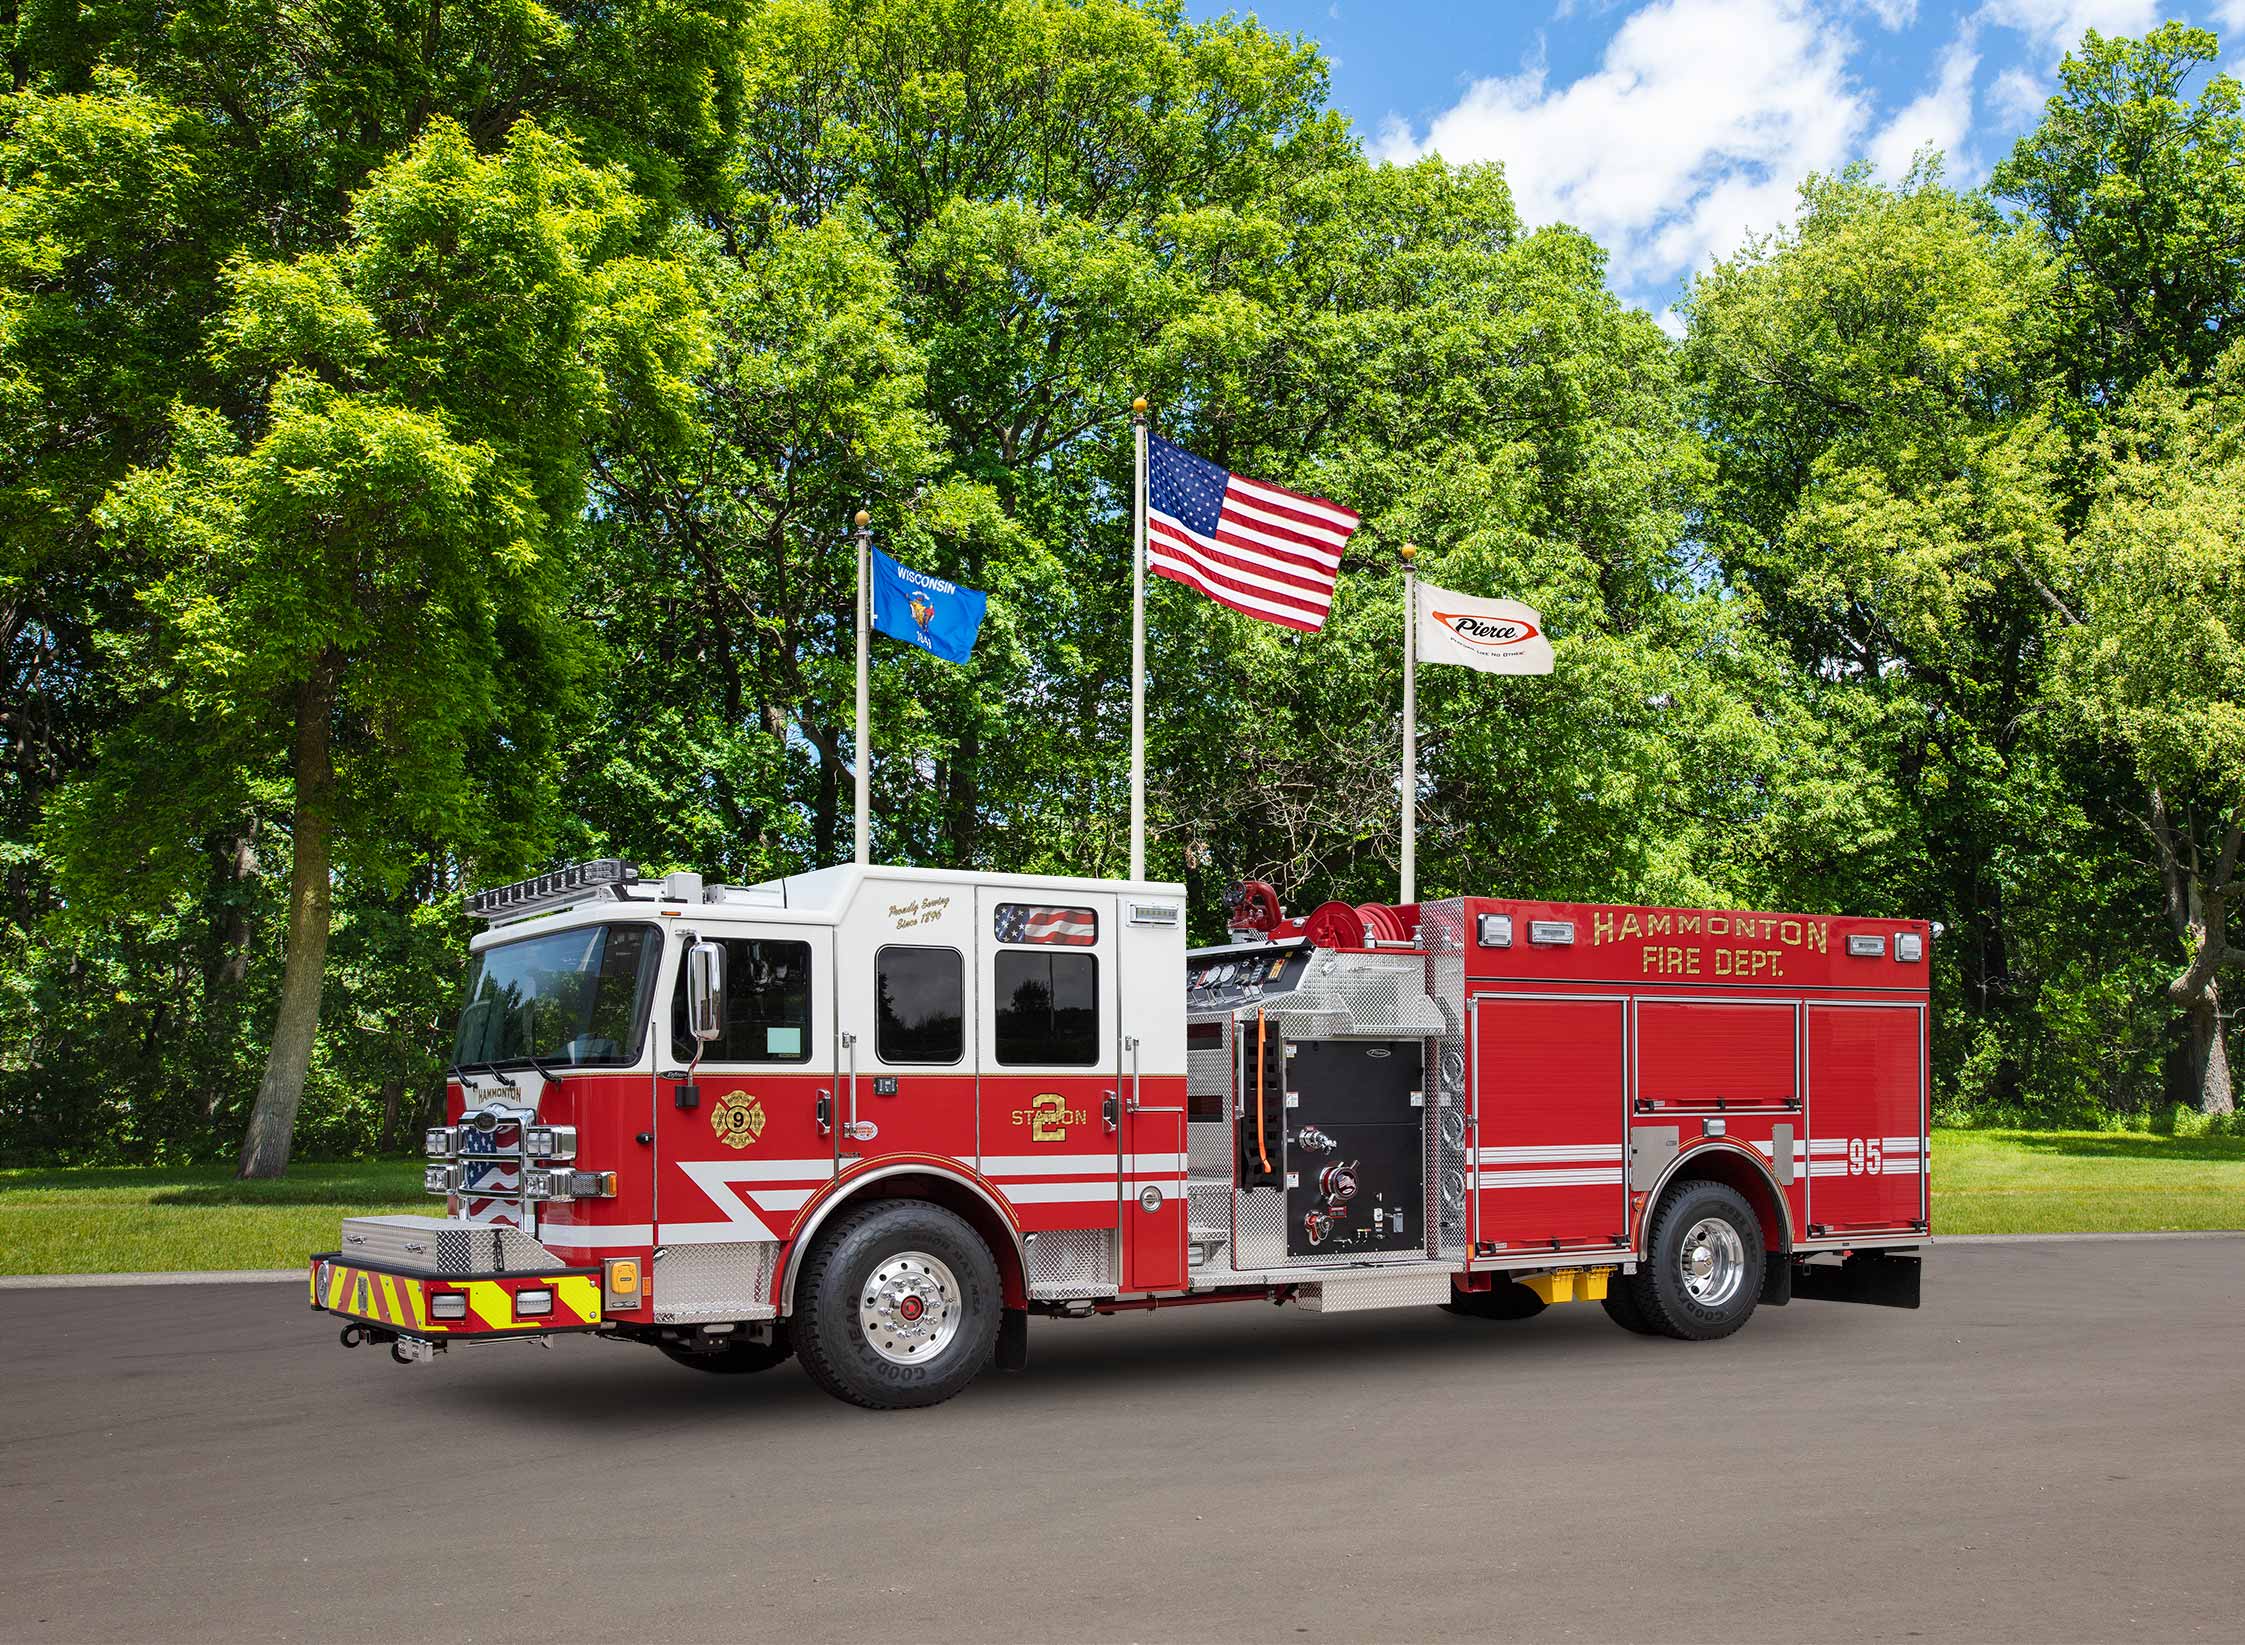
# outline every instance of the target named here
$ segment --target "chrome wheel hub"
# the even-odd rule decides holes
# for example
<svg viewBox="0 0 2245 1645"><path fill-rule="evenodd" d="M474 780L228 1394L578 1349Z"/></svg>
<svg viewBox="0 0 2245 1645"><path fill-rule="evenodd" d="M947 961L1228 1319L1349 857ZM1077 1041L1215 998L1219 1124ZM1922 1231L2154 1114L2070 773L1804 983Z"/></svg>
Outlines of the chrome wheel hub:
<svg viewBox="0 0 2245 1645"><path fill-rule="evenodd" d="M1734 1299L1743 1282L1747 1266L1743 1241L1734 1226L1720 1217L1701 1218L1688 1229L1682 1241L1679 1256L1680 1279L1687 1294L1703 1307L1719 1308Z"/></svg>
<svg viewBox="0 0 2245 1645"><path fill-rule="evenodd" d="M961 1321L961 1291L953 1272L943 1261L923 1252L906 1251L885 1258L867 1278L861 1291L860 1324L868 1342L883 1358L898 1364L915 1364L936 1358L957 1334Z"/></svg>

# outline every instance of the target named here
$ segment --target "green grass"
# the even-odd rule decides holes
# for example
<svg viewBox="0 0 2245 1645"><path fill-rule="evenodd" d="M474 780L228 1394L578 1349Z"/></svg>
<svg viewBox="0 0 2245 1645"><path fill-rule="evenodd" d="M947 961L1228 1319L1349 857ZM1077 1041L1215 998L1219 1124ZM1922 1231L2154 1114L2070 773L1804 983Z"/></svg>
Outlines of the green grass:
<svg viewBox="0 0 2245 1645"><path fill-rule="evenodd" d="M2138 1133L1936 1130L1932 1140L1933 1224L1936 1234L2097 1231L2141 1231L2245 1228L2245 1137L2185 1137Z"/></svg>
<svg viewBox="0 0 2245 1645"><path fill-rule="evenodd" d="M340 1218L357 1214L439 1211L442 1202L421 1194L422 1165L411 1161L349 1164L298 1164L279 1182L237 1182L227 1167L133 1167L0 1170L0 1274L186 1271L293 1267L314 1251L335 1249Z"/></svg>
<svg viewBox="0 0 2245 1645"><path fill-rule="evenodd" d="M298 1165L279 1183L237 1183L225 1167L0 1170L0 1274L292 1268L313 1251L333 1249L342 1216L386 1212L433 1212L440 1203L421 1194L418 1162ZM1942 1130L1933 1141L1934 1225L1937 1233L2182 1230L2245 1227L2245 1137L2180 1137L2129 1133Z"/></svg>

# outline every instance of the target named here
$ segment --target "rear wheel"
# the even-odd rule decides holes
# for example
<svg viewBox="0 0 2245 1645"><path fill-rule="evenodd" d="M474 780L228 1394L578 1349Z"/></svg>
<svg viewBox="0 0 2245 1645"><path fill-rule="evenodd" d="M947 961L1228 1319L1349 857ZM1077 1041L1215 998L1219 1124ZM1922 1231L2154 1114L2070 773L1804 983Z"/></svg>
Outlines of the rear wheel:
<svg viewBox="0 0 2245 1645"><path fill-rule="evenodd" d="M1751 1317L1759 1298L1765 1262L1762 1230L1749 1204L1733 1188L1712 1181L1687 1181L1672 1188L1655 1211L1647 1238L1647 1259L1629 1283L1632 1304L1654 1331L1683 1340L1710 1341L1734 1333Z"/></svg>
<svg viewBox="0 0 2245 1645"><path fill-rule="evenodd" d="M1631 1277L1615 1275L1610 1282L1602 1305L1609 1318L1626 1330L1641 1335L1663 1335L1662 1331L1648 1321L1637 1305Z"/></svg>
<svg viewBox="0 0 2245 1645"><path fill-rule="evenodd" d="M662 1342L656 1344L661 1352L676 1363L701 1371L722 1374L751 1374L775 1368L793 1355L794 1349L785 1325L777 1325L769 1341L727 1336L709 1340L708 1347Z"/></svg>
<svg viewBox="0 0 2245 1645"><path fill-rule="evenodd" d="M920 1201L898 1200L866 1205L821 1235L798 1280L793 1336L806 1372L826 1391L850 1403L878 1410L933 1405L957 1393L992 1362L1001 1314L1000 1280L994 1259L975 1231L954 1213Z"/></svg>

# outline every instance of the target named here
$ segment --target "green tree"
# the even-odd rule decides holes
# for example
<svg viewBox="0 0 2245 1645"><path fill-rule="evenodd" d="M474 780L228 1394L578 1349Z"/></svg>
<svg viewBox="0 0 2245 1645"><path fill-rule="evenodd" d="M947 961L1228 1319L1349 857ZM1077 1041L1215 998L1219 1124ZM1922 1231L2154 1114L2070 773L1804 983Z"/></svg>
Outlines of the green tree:
<svg viewBox="0 0 2245 1645"><path fill-rule="evenodd" d="M97 769L56 808L56 843L89 911L187 873L182 847L205 818L242 810L251 784L288 772L291 866L285 966L265 1070L241 1155L245 1176L284 1170L318 1024L335 872L397 877L399 842L432 832L471 855L508 866L535 849L550 805L552 717L567 706L568 644L558 625L557 547L582 498L583 448L600 418L660 393L694 346L691 303L670 272L628 255L638 209L617 174L587 168L562 141L519 122L499 156L480 157L460 127L438 120L409 154L376 176L356 202L349 248L281 263L236 263L217 346L225 365L271 383L259 410L239 427L214 410L182 410L167 463L126 477L103 522L164 571L140 595L152 621L134 665L135 711L105 742Z"/></svg>
<svg viewBox="0 0 2245 1645"><path fill-rule="evenodd" d="M2067 413L2089 441L2097 416L2151 374L2174 370L2193 382L2203 375L2245 318L2245 123L2237 80L2219 71L2208 76L2194 104L2185 95L2190 81L2219 59L2219 43L2211 32L2169 22L2140 41L2089 34L2060 67L2060 91L2048 101L2042 121L1995 170L1990 185L2041 229L2055 256L2053 351L2065 375Z"/></svg>
<svg viewBox="0 0 2245 1645"><path fill-rule="evenodd" d="M2056 268L2039 234L2005 225L1922 169L1897 190L1853 173L1808 184L1795 228L1720 264L1694 288L1685 360L1716 463L1707 534L1728 574L1752 590L1821 701L1852 699L1883 783L1902 799L1902 824L1878 879L1880 905L1937 916L1954 926L1956 965L1940 967L1939 1068L1946 1101L2005 1107L2091 1105L2142 1079L2156 1023L2130 1029L2078 1015L2082 946L2141 955L2150 910L2084 892L2125 872L2110 802L2119 775L2092 750L2051 737L2044 571L2063 546L2060 444L2043 413ZM2115 1041L2126 1051L2118 1067L2103 1061Z"/></svg>
<svg viewBox="0 0 2245 1645"><path fill-rule="evenodd" d="M2185 1023L2190 1081L2200 1110L2212 1115L2235 1112L2235 1089L2225 1043L2220 980L2229 959L2228 912L2245 835L2245 344L2232 343L2194 390L2173 373L2146 380L2113 419L2099 494L2085 528L2066 557L2066 592L2047 596L2062 625L2056 688L2088 734L2124 751L2141 785L2142 804L2130 812L2147 837L2180 961L2164 992Z"/></svg>

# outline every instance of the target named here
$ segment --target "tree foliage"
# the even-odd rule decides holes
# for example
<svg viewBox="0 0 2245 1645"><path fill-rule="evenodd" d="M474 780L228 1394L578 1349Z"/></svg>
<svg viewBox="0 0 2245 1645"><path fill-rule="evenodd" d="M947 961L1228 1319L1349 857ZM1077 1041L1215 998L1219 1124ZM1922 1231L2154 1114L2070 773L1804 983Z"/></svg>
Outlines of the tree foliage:
<svg viewBox="0 0 2245 1645"><path fill-rule="evenodd" d="M1203 936L1230 879L1273 877L1296 903L1394 894L1401 543L1433 582L1536 603L1558 649L1548 680L1421 675L1421 889L1936 916L1937 1087L1949 1111L2072 1116L2219 1094L2219 986L2241 782L2235 630L2241 119L2209 35L2170 26L2139 42L2088 38L1989 195L1959 195L1930 160L1898 187L1853 172L1811 181L1793 227L1716 264L1690 295L1681 345L1611 292L1600 247L1566 225L1524 226L1500 167L1372 166L1327 100L1316 49L1239 16L1195 23L1175 0L699 0L559 9L221 1L161 15L133 1L25 12L0 121L0 717L0 1149L217 1155L271 1170L289 1143L358 1150L408 1135L441 1067L465 884L595 852L748 880L835 860L849 847L853 511L900 560L992 593L983 640L964 669L875 643L875 849L895 861L1112 874L1125 863L1131 399L1148 396L1157 430L1225 466L1342 499L1364 515L1324 634L1297 638L1157 581L1151 594L1152 870L1184 879Z"/></svg>

